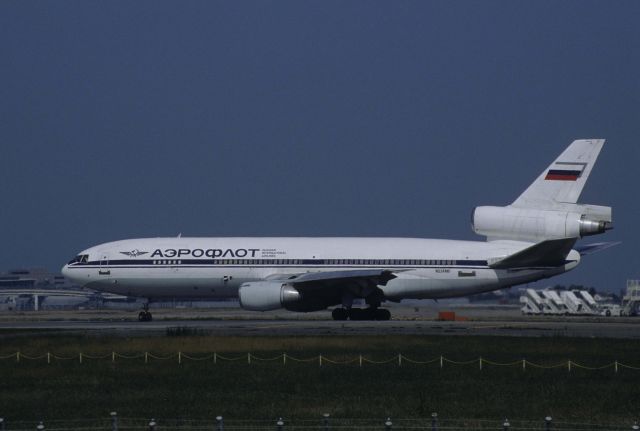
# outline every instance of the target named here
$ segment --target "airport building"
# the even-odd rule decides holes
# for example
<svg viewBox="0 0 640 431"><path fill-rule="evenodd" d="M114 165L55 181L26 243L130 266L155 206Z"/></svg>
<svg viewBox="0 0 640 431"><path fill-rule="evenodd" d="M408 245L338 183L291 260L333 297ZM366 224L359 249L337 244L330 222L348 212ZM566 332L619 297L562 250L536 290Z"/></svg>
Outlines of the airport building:
<svg viewBox="0 0 640 431"><path fill-rule="evenodd" d="M76 309L107 309L136 310L142 308L145 299L100 292L78 286L59 273L39 268L28 268L12 270L0 273L0 311L18 311ZM215 301L206 301L170 300L156 301L151 304L151 308L205 308L239 306L237 300Z"/></svg>
<svg viewBox="0 0 640 431"><path fill-rule="evenodd" d="M32 269L21 269L11 270L0 274L0 290L9 289L69 289L77 288L69 280L59 273L54 273L45 269L36 268Z"/></svg>
<svg viewBox="0 0 640 431"><path fill-rule="evenodd" d="M46 308L55 309L76 308L90 301L93 292L83 290L59 273L39 268L28 268L11 270L0 274L0 310L40 310L46 302Z"/></svg>

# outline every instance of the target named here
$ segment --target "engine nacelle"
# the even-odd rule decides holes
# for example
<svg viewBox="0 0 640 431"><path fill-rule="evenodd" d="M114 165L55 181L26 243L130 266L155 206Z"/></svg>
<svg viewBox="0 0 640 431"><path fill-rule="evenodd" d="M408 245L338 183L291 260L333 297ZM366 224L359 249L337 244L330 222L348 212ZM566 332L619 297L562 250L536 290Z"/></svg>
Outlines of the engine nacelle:
<svg viewBox="0 0 640 431"><path fill-rule="evenodd" d="M283 308L301 301L302 295L293 287L283 282L261 281L243 283L239 290L239 297L241 308L252 311L268 311Z"/></svg>
<svg viewBox="0 0 640 431"><path fill-rule="evenodd" d="M484 206L475 208L472 217L472 227L475 233L486 236L491 240L496 239L506 239L538 242L543 240L572 237L579 238L586 236L600 234L612 228L611 221L611 208L591 205L577 205L559 205L559 209L540 209L524 208L508 206L504 207Z"/></svg>

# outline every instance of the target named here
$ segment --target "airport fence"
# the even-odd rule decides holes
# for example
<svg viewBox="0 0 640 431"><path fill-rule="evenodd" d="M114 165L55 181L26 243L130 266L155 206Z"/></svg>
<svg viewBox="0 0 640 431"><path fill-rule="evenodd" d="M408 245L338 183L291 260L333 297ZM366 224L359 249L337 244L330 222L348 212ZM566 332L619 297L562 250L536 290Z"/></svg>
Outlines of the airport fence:
<svg viewBox="0 0 640 431"><path fill-rule="evenodd" d="M576 369L594 371L610 369L617 373L621 370L640 370L640 366L634 366L616 360L607 364L597 365L587 365L571 360L545 364L532 362L526 359L519 359L508 362L499 362L481 357L474 359L460 361L447 358L443 355L425 360L417 359L400 354L383 359L372 359L362 355L337 358L323 355L300 358L285 353L270 357L262 357L249 353L232 356L221 355L216 353L197 355L180 352L167 355L160 355L149 352L133 353L124 353L112 352L104 354L88 354L81 352L74 355L59 355L49 352L37 355L28 355L19 351L0 356L0 361L12 361L18 364L25 361L46 361L47 365L55 361L76 361L81 364L88 361L107 361L114 362L138 360L148 364L152 362L171 361L178 364L188 361L207 362L214 364L222 363L243 362L248 365L264 363L280 363L284 366L294 363L320 366L356 366L361 367L369 365L414 366L433 366L441 368L456 366L476 367L480 370L493 367L503 367L520 368L524 371L530 368L537 369L565 369L569 372Z"/></svg>
<svg viewBox="0 0 640 431"><path fill-rule="evenodd" d="M0 431L76 431L80 430L127 431L147 430L151 431L174 430L197 431L195 430L220 431L338 431L344 430L357 431L371 430L389 431L398 430L453 431L457 430L480 431L490 430L513 431L602 431L639 431L637 422L622 421L615 424L555 421L550 416L537 420L519 420L463 419L439 418L436 412L427 418L404 418L394 419L390 417L365 419L355 418L335 418L326 413L322 418L300 419L279 418L270 420L249 420L229 419L219 416L209 419L152 419L121 417L114 411L108 416L94 420L88 419L33 421L10 421L0 418Z"/></svg>

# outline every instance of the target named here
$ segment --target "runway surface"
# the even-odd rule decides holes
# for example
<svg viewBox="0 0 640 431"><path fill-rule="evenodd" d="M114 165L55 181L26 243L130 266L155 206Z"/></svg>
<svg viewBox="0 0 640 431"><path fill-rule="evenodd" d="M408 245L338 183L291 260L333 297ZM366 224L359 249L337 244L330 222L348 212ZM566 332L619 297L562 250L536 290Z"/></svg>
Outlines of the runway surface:
<svg viewBox="0 0 640 431"><path fill-rule="evenodd" d="M421 313L418 317L412 308L401 312L393 311L397 318L390 321L333 321L327 312L303 314L287 313L253 313L235 309L215 310L154 310L154 322L139 322L135 320L137 312L119 312L97 311L0 314L0 335L8 335L25 331L68 333L87 333L131 336L164 335L173 328L188 328L195 334L244 336L367 335L447 335L524 336L533 337L550 336L640 339L640 318L572 317L525 317L510 309L489 309L458 309L457 314L468 320L461 321L436 321L437 313Z"/></svg>

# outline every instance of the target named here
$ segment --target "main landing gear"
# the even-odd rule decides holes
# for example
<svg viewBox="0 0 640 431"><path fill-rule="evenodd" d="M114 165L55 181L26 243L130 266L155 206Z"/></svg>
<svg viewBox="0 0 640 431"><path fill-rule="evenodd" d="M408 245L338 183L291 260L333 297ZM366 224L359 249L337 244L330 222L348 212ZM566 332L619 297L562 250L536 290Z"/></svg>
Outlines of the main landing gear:
<svg viewBox="0 0 640 431"><path fill-rule="evenodd" d="M152 321L152 315L149 311L149 303L145 303L143 306L143 310L139 312L138 319L141 322L147 322Z"/></svg>
<svg viewBox="0 0 640 431"><path fill-rule="evenodd" d="M391 314L388 309L383 309L370 307L365 309L355 308L335 308L332 312L333 320L343 321L346 320L361 320L359 321L374 320L383 321L390 320Z"/></svg>

